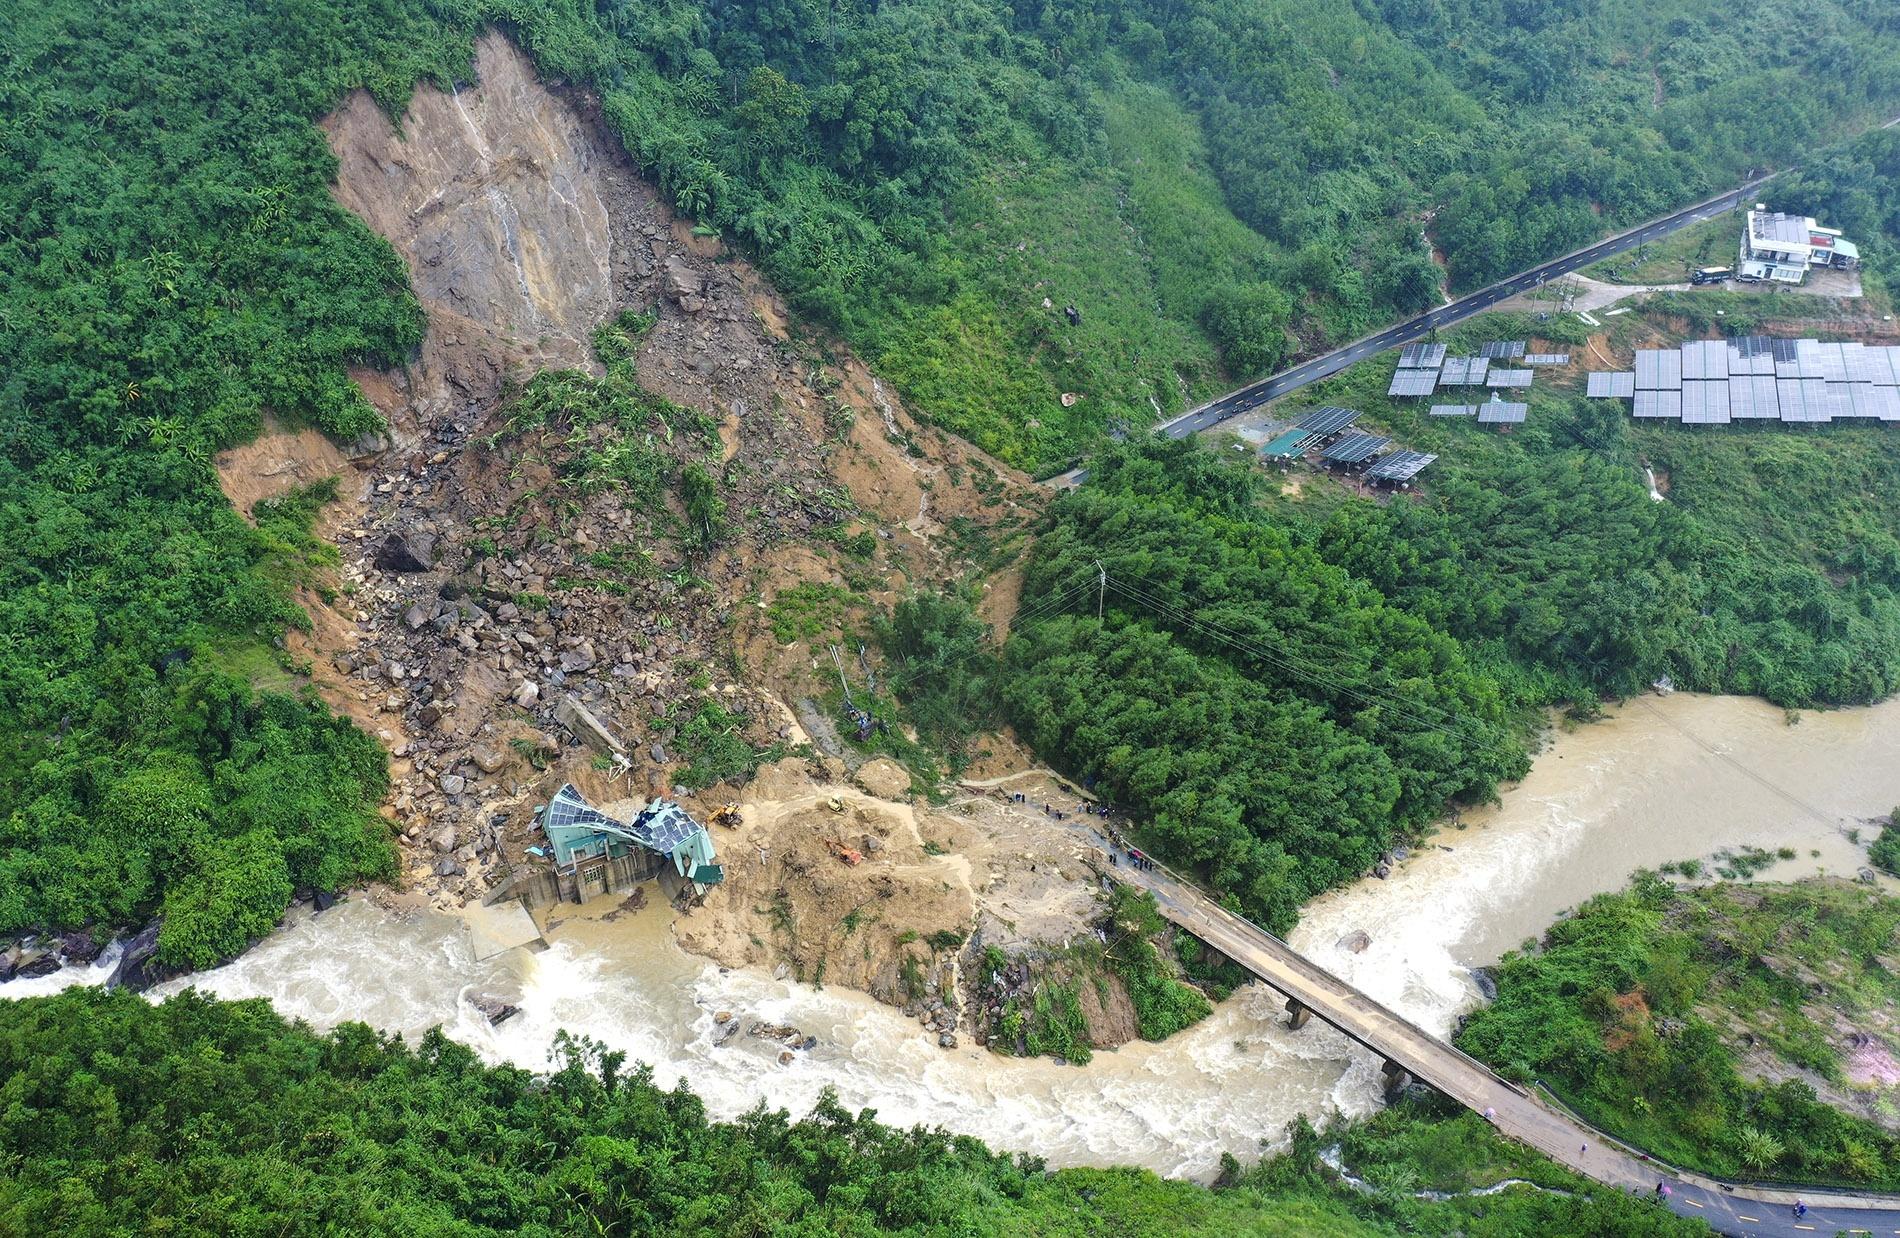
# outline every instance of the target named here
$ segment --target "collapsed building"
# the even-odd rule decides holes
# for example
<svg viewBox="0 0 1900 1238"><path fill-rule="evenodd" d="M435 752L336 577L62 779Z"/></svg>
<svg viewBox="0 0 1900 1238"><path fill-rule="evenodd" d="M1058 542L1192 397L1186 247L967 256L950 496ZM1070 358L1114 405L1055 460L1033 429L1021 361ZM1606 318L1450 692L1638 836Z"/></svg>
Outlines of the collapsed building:
<svg viewBox="0 0 1900 1238"><path fill-rule="evenodd" d="M661 877L666 871L691 884L695 897L724 880L724 869L717 863L714 845L708 831L676 802L656 798L643 805L630 821L623 821L591 805L572 784L564 784L536 816L548 841L546 858L550 860L561 899L580 902L592 897Z"/></svg>

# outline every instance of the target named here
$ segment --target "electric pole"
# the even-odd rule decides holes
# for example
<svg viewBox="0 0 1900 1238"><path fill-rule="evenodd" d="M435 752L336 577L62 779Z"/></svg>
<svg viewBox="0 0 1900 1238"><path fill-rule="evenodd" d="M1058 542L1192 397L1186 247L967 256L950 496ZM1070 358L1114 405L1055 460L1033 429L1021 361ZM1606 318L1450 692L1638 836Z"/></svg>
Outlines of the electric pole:
<svg viewBox="0 0 1900 1238"><path fill-rule="evenodd" d="M1104 566L1099 559L1094 562L1098 570L1098 603L1097 616L1098 622L1102 619L1107 579Z"/></svg>

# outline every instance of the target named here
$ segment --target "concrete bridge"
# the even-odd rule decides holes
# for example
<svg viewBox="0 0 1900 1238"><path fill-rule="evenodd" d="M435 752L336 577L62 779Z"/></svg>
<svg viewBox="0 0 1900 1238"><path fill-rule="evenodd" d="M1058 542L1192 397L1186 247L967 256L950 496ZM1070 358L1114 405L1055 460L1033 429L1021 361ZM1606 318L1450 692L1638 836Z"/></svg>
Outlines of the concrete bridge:
<svg viewBox="0 0 1900 1238"><path fill-rule="evenodd" d="M1660 1179L1671 1183L1670 1207L1679 1214L1701 1218L1721 1233L1735 1235L1875 1234L1900 1236L1900 1197L1729 1183L1667 1167L1546 1102L1538 1093L1502 1078L1486 1065L1404 1018L1305 958L1280 939L1222 908L1196 887L1159 868L1135 869L1125 865L1107 870L1116 879L1151 892L1162 915L1240 965L1288 1000L1289 1025L1297 1030L1315 1016L1382 1058L1389 1087L1416 1078L1488 1118L1494 1127L1574 1171L1610 1187L1652 1196ZM1809 1206L1806 1217L1792 1215L1797 1198Z"/></svg>

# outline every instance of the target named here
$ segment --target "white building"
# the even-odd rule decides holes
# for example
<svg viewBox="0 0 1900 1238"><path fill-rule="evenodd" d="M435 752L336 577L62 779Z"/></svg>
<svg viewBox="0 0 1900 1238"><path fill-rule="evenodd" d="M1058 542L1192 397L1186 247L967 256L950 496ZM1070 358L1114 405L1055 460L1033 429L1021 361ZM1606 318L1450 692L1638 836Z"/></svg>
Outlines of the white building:
<svg viewBox="0 0 1900 1238"><path fill-rule="evenodd" d="M1860 262L1858 247L1845 239L1839 230L1820 226L1814 218L1771 212L1759 205L1747 212L1736 275L1743 280L1761 280L1800 284L1811 267L1855 269Z"/></svg>

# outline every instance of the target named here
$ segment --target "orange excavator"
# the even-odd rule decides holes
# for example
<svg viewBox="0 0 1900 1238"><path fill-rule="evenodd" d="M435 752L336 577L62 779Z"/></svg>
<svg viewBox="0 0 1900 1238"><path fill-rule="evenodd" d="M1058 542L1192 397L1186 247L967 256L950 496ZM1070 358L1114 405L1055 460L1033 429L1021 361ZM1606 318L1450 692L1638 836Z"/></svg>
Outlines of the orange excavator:
<svg viewBox="0 0 1900 1238"><path fill-rule="evenodd" d="M825 839L825 844L828 850L842 862L849 866L855 867L863 862L863 856L861 852L853 848L847 847L835 840Z"/></svg>

